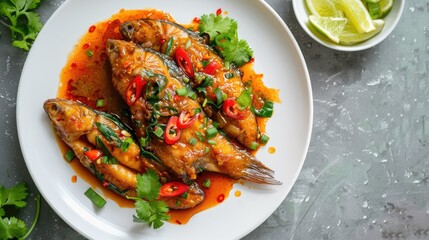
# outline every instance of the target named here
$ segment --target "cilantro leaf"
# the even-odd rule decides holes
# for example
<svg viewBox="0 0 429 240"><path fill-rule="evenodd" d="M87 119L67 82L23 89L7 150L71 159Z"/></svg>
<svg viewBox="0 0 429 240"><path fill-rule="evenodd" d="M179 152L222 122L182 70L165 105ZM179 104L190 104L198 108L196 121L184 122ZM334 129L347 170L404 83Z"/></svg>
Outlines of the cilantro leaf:
<svg viewBox="0 0 429 240"><path fill-rule="evenodd" d="M15 217L5 217L6 213L3 207L8 205L18 207L20 208L26 206L26 202L24 200L28 197L27 188L24 183L19 183L11 188L7 190L4 186L0 186L0 240L16 238L19 239L24 239L29 236L36 224L39 216L40 210L40 198L39 194L36 198L36 215L31 228L27 230L25 222Z"/></svg>
<svg viewBox="0 0 429 240"><path fill-rule="evenodd" d="M219 34L223 33L227 33L231 31L234 31L234 29L237 29L237 23L234 19L227 17L223 17L220 15L216 15L212 13L213 14L206 15L202 15L200 20L199 31L202 32L209 34L210 38L211 41L215 41L214 40Z"/></svg>
<svg viewBox="0 0 429 240"><path fill-rule="evenodd" d="M238 24L234 19L220 15L210 14L201 16L199 27L200 33L205 33L209 34L210 38L210 44L214 47L219 50L221 54L224 58L226 62L230 62L234 63L239 66L241 66L249 61L253 56L253 51L245 40L240 40L238 37Z"/></svg>
<svg viewBox="0 0 429 240"><path fill-rule="evenodd" d="M7 189L2 186L0 186L0 208L6 205L13 205L19 208L26 206L26 202L24 201L26 198L28 194L27 193L27 188L24 183L18 183L17 185L9 189Z"/></svg>
<svg viewBox="0 0 429 240"><path fill-rule="evenodd" d="M33 12L40 4L40 0L4 0L0 2L0 17L2 17L9 22L0 21L4 25L10 28L12 39L12 45L22 49L28 51L42 27L42 24L40 20L40 17L37 13Z"/></svg>
<svg viewBox="0 0 429 240"><path fill-rule="evenodd" d="M137 175L137 194L139 198L143 198L150 201L157 199L159 194L159 190L161 186L161 184L159 181L159 176L152 170L148 170L145 174L141 175Z"/></svg>
<svg viewBox="0 0 429 240"><path fill-rule="evenodd" d="M136 215L134 215L134 222L142 222L147 224L155 229L157 229L163 226L164 222L169 220L170 216L168 214L169 209L166 203L162 201L157 200L161 186L158 175L152 170L148 170L145 174L137 175L137 194L138 198L128 198L135 200Z"/></svg>

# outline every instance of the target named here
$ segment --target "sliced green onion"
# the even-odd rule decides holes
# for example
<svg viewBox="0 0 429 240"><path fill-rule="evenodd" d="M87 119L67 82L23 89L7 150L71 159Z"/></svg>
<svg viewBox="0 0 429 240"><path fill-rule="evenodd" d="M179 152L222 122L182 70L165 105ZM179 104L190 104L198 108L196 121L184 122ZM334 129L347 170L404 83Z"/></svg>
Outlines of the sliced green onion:
<svg viewBox="0 0 429 240"><path fill-rule="evenodd" d="M87 191L85 191L84 195L88 197L97 207L101 208L106 204L106 200L102 197L90 187Z"/></svg>
<svg viewBox="0 0 429 240"><path fill-rule="evenodd" d="M219 105L224 101L223 92L220 88L216 88L214 91L214 92L216 96L216 104Z"/></svg>
<svg viewBox="0 0 429 240"><path fill-rule="evenodd" d="M208 100L206 97L203 102L202 107L205 107L208 101Z"/></svg>
<svg viewBox="0 0 429 240"><path fill-rule="evenodd" d="M124 152L128 151L128 150L130 146L133 142L133 139L131 138L127 138L126 140L122 142L121 147L120 147L122 152Z"/></svg>
<svg viewBox="0 0 429 240"><path fill-rule="evenodd" d="M206 67L210 62L211 61L205 59L203 60L202 60L201 64L202 62L202 67Z"/></svg>
<svg viewBox="0 0 429 240"><path fill-rule="evenodd" d="M205 139L203 134L199 132L196 131L195 133L197 137L200 141L204 141Z"/></svg>
<svg viewBox="0 0 429 240"><path fill-rule="evenodd" d="M264 133L261 137L260 142L264 144L266 144L269 140L270 139L269 136L268 136L265 134Z"/></svg>
<svg viewBox="0 0 429 240"><path fill-rule="evenodd" d="M197 96L197 94L193 91L191 91L186 95L193 100L196 100Z"/></svg>
<svg viewBox="0 0 429 240"><path fill-rule="evenodd" d="M266 101L261 109L258 110L256 109L252 106L251 108L255 115L260 117L269 118L272 116L273 112L274 103L270 101Z"/></svg>
<svg viewBox="0 0 429 240"><path fill-rule="evenodd" d="M181 198L182 197L186 199L188 198L188 192L183 192L185 193L181 194Z"/></svg>
<svg viewBox="0 0 429 240"><path fill-rule="evenodd" d="M178 96L185 96L188 92L187 88L179 88L181 89L177 89L176 92Z"/></svg>
<svg viewBox="0 0 429 240"><path fill-rule="evenodd" d="M98 99L96 102L96 107L103 107L104 105L104 99Z"/></svg>
<svg viewBox="0 0 429 240"><path fill-rule="evenodd" d="M207 148L206 146L205 151L206 154L210 152L210 148L208 146Z"/></svg>
<svg viewBox="0 0 429 240"><path fill-rule="evenodd" d="M93 52L92 51L88 49L86 52L86 54L88 57L92 57L93 56Z"/></svg>
<svg viewBox="0 0 429 240"><path fill-rule="evenodd" d="M247 90L243 90L239 97L237 98L237 102L241 107L245 108L249 106L252 102L251 95L251 91L246 89Z"/></svg>
<svg viewBox="0 0 429 240"><path fill-rule="evenodd" d="M153 133L159 138L161 138L163 136L164 132L162 128L158 126L158 128L157 126Z"/></svg>
<svg viewBox="0 0 429 240"><path fill-rule="evenodd" d="M168 43L167 42L167 47L165 53L167 55L169 55L172 49L173 44L174 40L174 38L172 37L170 37Z"/></svg>
<svg viewBox="0 0 429 240"><path fill-rule="evenodd" d="M70 150L69 150L64 154L64 158L69 162L70 162L75 158L75 154L74 151Z"/></svg>
<svg viewBox="0 0 429 240"><path fill-rule="evenodd" d="M209 188L210 188L211 184L211 180L210 179L206 179L204 180L202 185L204 186L202 187Z"/></svg>
<svg viewBox="0 0 429 240"><path fill-rule="evenodd" d="M192 138L189 139L189 144L192 144L190 145L195 146L197 144L198 140L197 139L192 137Z"/></svg>
<svg viewBox="0 0 429 240"><path fill-rule="evenodd" d="M257 142L253 142L251 143L249 148L252 150L257 150L257 149L259 145Z"/></svg>
<svg viewBox="0 0 429 240"><path fill-rule="evenodd" d="M140 146L142 147L146 147L148 140L149 139L141 137L140 140Z"/></svg>
<svg viewBox="0 0 429 240"><path fill-rule="evenodd" d="M185 83L189 83L190 79L186 77L184 77L183 80Z"/></svg>
<svg viewBox="0 0 429 240"><path fill-rule="evenodd" d="M201 108L196 108L194 111L194 115L195 115L201 112Z"/></svg>
<svg viewBox="0 0 429 240"><path fill-rule="evenodd" d="M206 142L211 145L216 145L216 141L212 139L211 139Z"/></svg>
<svg viewBox="0 0 429 240"><path fill-rule="evenodd" d="M218 132L217 128L213 127L212 128L208 128L206 132L206 135L207 139L211 139L215 137L218 133Z"/></svg>
<svg viewBox="0 0 429 240"><path fill-rule="evenodd" d="M215 122L212 123L215 128L219 128L220 124L221 123Z"/></svg>

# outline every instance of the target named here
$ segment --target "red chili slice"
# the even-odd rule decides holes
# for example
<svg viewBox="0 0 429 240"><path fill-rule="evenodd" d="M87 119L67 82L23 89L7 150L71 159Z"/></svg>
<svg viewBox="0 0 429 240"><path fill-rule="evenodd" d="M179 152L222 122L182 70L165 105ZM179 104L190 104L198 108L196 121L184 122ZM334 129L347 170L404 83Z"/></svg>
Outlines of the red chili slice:
<svg viewBox="0 0 429 240"><path fill-rule="evenodd" d="M235 99L230 98L226 100L225 100L222 105L223 112L229 117L237 120L241 120L245 118L245 112L240 109L238 104Z"/></svg>
<svg viewBox="0 0 429 240"><path fill-rule="evenodd" d="M172 116L169 120L166 127L164 134L164 139L167 144L171 144L170 145L175 143L178 142L179 138L180 138L181 132L177 125L178 123L178 119L180 119L176 116Z"/></svg>
<svg viewBox="0 0 429 240"><path fill-rule="evenodd" d="M177 126L179 129L183 129L188 127L190 126L196 121L198 114L196 115L191 115L189 111L182 111L179 116L178 123L177 121Z"/></svg>
<svg viewBox="0 0 429 240"><path fill-rule="evenodd" d="M84 152L85 156L87 156L91 161L95 161L99 159L99 158L103 156L102 152L96 149L91 149L93 150L89 150Z"/></svg>
<svg viewBox="0 0 429 240"><path fill-rule="evenodd" d="M218 63L214 61L210 62L206 67L205 65L203 72L204 70L204 73L208 74L213 75L219 67Z"/></svg>
<svg viewBox="0 0 429 240"><path fill-rule="evenodd" d="M169 182L165 184L160 188L160 192L159 195L165 197L173 197L178 196L184 193L188 190L189 186L185 184L180 182Z"/></svg>
<svg viewBox="0 0 429 240"><path fill-rule="evenodd" d="M175 53L175 58L176 62L181 69L183 70L188 77L193 78L194 76L194 70L193 65L189 56L185 49L181 48L178 48Z"/></svg>
<svg viewBox="0 0 429 240"><path fill-rule="evenodd" d="M138 75L131 81L126 90L125 96L127 105L130 106L134 105L138 98L139 99L140 98L142 91L143 87L148 83L139 75Z"/></svg>

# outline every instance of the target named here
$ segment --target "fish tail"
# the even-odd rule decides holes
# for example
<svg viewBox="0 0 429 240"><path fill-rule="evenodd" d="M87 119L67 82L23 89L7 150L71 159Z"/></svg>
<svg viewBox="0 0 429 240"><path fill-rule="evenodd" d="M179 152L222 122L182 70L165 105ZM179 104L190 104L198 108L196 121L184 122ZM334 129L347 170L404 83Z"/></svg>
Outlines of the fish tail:
<svg viewBox="0 0 429 240"><path fill-rule="evenodd" d="M260 184L281 185L282 183L274 178L274 171L267 167L265 165L260 162L256 160L252 160L246 169L243 170L243 174L242 179L247 181L256 183Z"/></svg>

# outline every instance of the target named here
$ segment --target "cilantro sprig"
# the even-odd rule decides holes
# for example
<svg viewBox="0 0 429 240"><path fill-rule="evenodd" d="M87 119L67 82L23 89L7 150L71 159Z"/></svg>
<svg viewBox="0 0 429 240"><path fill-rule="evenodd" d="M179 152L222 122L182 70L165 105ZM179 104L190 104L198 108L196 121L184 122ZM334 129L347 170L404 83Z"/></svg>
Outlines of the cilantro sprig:
<svg viewBox="0 0 429 240"><path fill-rule="evenodd" d="M152 170L148 170L145 174L137 175L137 197L127 197L128 199L135 200L136 215L134 215L134 222L140 222L147 223L151 227L157 229L163 226L164 222L169 220L170 216L166 213L169 211L167 204L163 201L157 200L161 186L160 180L158 175Z"/></svg>
<svg viewBox="0 0 429 240"><path fill-rule="evenodd" d="M4 25L10 29L12 38L12 45L22 49L28 51L42 27L39 14L33 11L40 5L40 0L2 0L0 3L0 24Z"/></svg>
<svg viewBox="0 0 429 240"><path fill-rule="evenodd" d="M35 218L31 227L27 230L25 222L15 217L6 217L6 212L4 207L9 206L13 206L17 208L21 208L27 205L26 201L25 201L28 195L26 185L23 183L18 183L17 185L7 190L4 186L0 186L0 239L3 240L16 238L19 239L24 239L29 236L36 224L39 216L40 208L40 196L37 194L36 201L37 206Z"/></svg>
<svg viewBox="0 0 429 240"><path fill-rule="evenodd" d="M206 14L201 16L199 26L199 33L207 33L210 37L210 44L219 50L221 54L224 58L226 62L230 62L234 63L239 66L241 66L246 63L250 61L253 56L253 51L246 41L238 38L238 26L237 22L233 19L229 17L225 17L221 15L217 15L212 13L213 14Z"/></svg>

